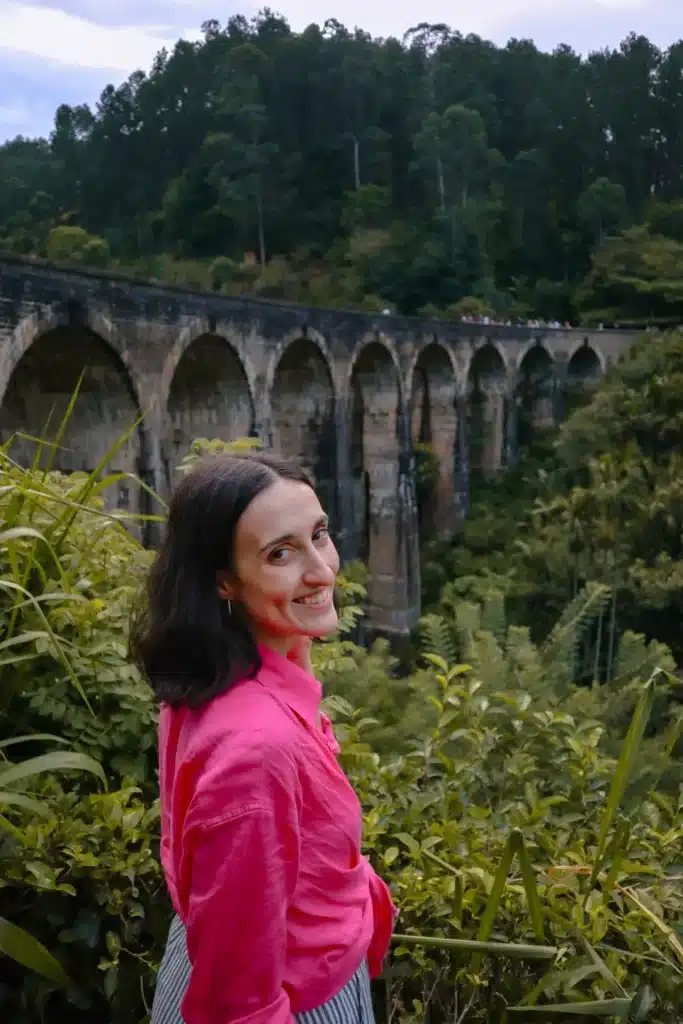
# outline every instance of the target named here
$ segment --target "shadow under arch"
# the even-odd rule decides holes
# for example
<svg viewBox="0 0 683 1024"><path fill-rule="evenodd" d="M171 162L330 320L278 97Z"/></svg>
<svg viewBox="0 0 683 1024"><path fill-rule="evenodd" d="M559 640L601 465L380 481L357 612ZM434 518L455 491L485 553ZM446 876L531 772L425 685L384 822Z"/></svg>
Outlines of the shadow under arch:
<svg viewBox="0 0 683 1024"><path fill-rule="evenodd" d="M409 457L408 439L403 437L404 428L401 380L394 354L388 346L376 339L363 345L357 352L351 368L349 387L350 500L356 555L363 558L369 569L368 598L369 623L372 627L388 632L401 632L412 625L419 611L419 544L411 477L405 460Z"/></svg>
<svg viewBox="0 0 683 1024"><path fill-rule="evenodd" d="M589 401L591 396L598 386L604 373L604 367L599 356L586 339L572 354L567 365L564 393L564 412L566 417L570 415Z"/></svg>
<svg viewBox="0 0 683 1024"><path fill-rule="evenodd" d="M80 381L80 389L58 447L53 447L52 468L65 473L92 472L126 433L130 432L126 442L109 457L105 473L127 473L139 478L151 487L154 483L149 462L149 446L143 421L130 431L142 414L134 380L117 347L91 329L89 317L64 323L56 316L53 320L34 322L32 336L28 331L15 351L21 353L7 375L0 405L0 437L4 444L13 436L12 455L21 464L32 465L36 454L36 444L29 435L52 443ZM106 509L118 509L136 514L150 512L150 500L145 490L132 480L119 482L101 493ZM132 523L130 529L145 541L150 531ZM43 452L43 462L50 448Z"/></svg>
<svg viewBox="0 0 683 1024"><path fill-rule="evenodd" d="M338 528L336 401L334 382L329 363L319 345L309 338L299 337L287 343L274 367L268 395L271 442L273 449L283 456L294 459L304 465L313 475L321 501L331 519L333 531Z"/></svg>
<svg viewBox="0 0 683 1024"><path fill-rule="evenodd" d="M527 448L546 434L556 425L556 398L557 378L555 361L542 344L533 344L523 356L520 362L515 389L514 399L517 411L517 441L520 448Z"/></svg>
<svg viewBox="0 0 683 1024"><path fill-rule="evenodd" d="M410 389L409 408L412 443L416 458L416 484L418 517L422 539L435 534L443 536L453 532L456 524L457 508L455 483L457 430L458 426L456 407L457 381L452 359L447 349L438 342L430 342L419 351L409 378Z"/></svg>
<svg viewBox="0 0 683 1024"><path fill-rule="evenodd" d="M209 440L233 441L254 434L254 406L251 389L244 365L233 344L222 335L206 333L192 338L184 345L168 384L167 412L169 438L163 457L165 474L168 486L172 484L177 467L196 439L203 438Z"/></svg>
<svg viewBox="0 0 683 1024"><path fill-rule="evenodd" d="M467 378L467 435L469 446L469 463L473 474L489 474L501 468L503 456L505 405L507 374L505 361L494 344L488 342L475 352L470 362Z"/></svg>

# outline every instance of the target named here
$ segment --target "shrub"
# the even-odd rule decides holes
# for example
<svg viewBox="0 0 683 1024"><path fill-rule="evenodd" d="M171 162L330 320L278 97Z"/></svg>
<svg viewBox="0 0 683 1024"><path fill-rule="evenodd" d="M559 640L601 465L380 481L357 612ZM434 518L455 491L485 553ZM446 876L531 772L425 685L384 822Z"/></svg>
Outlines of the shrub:
<svg viewBox="0 0 683 1024"><path fill-rule="evenodd" d="M634 1019L674 1024L683 999L682 891L683 805L675 777L658 789L659 768L674 750L676 720L643 742L643 732L668 671L667 651L630 640L635 661L625 684L634 724L624 740L627 718L590 690L586 706L562 666L571 653L576 609L570 609L541 648L505 620L501 593L483 606L451 597L424 627L424 664L411 675L402 675L384 642L363 651L350 640L363 598L362 576L354 566L342 582L343 633L314 651L329 710L337 720L344 762L364 805L366 850L390 883L401 910L400 931L387 972L391 1014L403 1022L524 1020L549 1004L573 1003L572 1021L633 1012ZM93 480L19 469L4 452L0 456L2 669L0 740L30 733L37 752L60 740L103 763L108 790L83 772L37 774L8 789L18 799L3 809L10 827L0 831L0 881L6 918L30 932L58 957L72 983L68 987L4 962L0 994L3 1018L17 1024L36 1020L129 1024L147 1019L156 965L161 958L170 911L157 858L155 709L147 689L125 660L127 610L148 556L115 515L105 512ZM56 741L39 740L38 733L56 734ZM193 454L216 447L203 441Z"/></svg>
<svg viewBox="0 0 683 1024"><path fill-rule="evenodd" d="M392 1003L402 1019L421 1018L424 1004L440 1019L457 1019L465 1006L470 1022L501 1020L507 1007L585 1002L585 1020L605 1014L587 1004L614 999L622 1014L635 998L653 1003L648 1020L671 1024L678 1019L683 993L683 948L675 933L683 912L679 853L683 842L683 802L650 788L640 799L626 803L622 799L655 682L642 686L636 726L617 761L603 749L604 729L597 720L579 720L560 709L545 709L522 690L498 692L465 666L450 666L432 655L432 674L440 696L429 695L437 713L435 729L415 742L413 751L394 759L379 759L363 741L363 725L352 718L342 729L345 762L365 809L366 841L373 861L389 880L401 911L400 932L409 936L399 944L388 972ZM548 963L534 959L532 950L484 959L471 948L448 950L447 939L488 941L553 947ZM433 949L410 936L427 934L444 947Z"/></svg>

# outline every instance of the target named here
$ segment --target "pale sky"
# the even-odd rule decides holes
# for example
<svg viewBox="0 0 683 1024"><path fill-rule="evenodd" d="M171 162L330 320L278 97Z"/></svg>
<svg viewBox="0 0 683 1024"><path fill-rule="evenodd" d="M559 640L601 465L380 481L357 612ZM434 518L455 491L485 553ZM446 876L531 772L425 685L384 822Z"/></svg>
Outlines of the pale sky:
<svg viewBox="0 0 683 1024"><path fill-rule="evenodd" d="M265 5L285 16L295 31L334 17L349 28L360 27L376 36L401 36L418 22L445 23L465 34L471 31L503 45L510 37L533 38L542 49L551 49L562 41L585 53L607 46L615 46L631 31L644 34L662 48L683 37L683 0L465 0L420 0L415 5L404 0L276 0L261 2L229 0L227 5L210 0L31 0L0 0L0 141L18 134L48 134L52 125L54 112L60 103L95 102L103 88L110 82L117 84L138 67L147 70L156 52L164 45L171 47L179 37L198 38L202 21L215 18L223 24L232 14L252 15Z"/></svg>

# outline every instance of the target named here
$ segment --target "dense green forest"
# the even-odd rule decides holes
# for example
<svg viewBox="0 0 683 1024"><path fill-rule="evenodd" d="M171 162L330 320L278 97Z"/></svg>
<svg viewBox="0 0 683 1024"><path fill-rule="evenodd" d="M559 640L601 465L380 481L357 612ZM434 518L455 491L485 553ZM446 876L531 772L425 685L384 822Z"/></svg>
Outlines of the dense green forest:
<svg viewBox="0 0 683 1024"><path fill-rule="evenodd" d="M618 48L581 57L564 45L548 55L526 40L512 40L504 47L439 26L419 25L401 41L374 39L333 21L294 34L283 19L266 10L250 21L240 16L203 25L203 40L160 52L149 71L136 71L120 88L106 87L96 108L59 106L50 139L15 139L0 147L0 247L56 260L116 268L149 278L235 293L251 292L308 303L437 316L489 315L504 319L677 324L683 317L683 42L662 52L641 36L629 36Z"/></svg>
<svg viewBox="0 0 683 1024"><path fill-rule="evenodd" d="M341 743L343 762L363 803L365 850L391 885L402 916L377 996L378 1024L509 1024L536 1019L589 1024L601 1019L658 1024L680 1024L683 999L683 726L680 623L683 604L682 432L683 334L647 334L549 440L543 468L530 453L517 476L506 474L483 487L460 536L449 546L436 539L424 551L427 609L401 667L385 640L363 648L352 641L364 600L364 566L346 565L341 580L342 627L338 636L315 647L315 665ZM8 444L0 449L0 653L0 1017L14 1024L76 1024L146 1024L171 912L158 859L159 821L154 700L126 656L130 606L151 556L120 522L129 512L104 513L102 492L119 478L51 473L16 465ZM207 442L197 441L184 465L189 467Z"/></svg>
<svg viewBox="0 0 683 1024"><path fill-rule="evenodd" d="M404 649L354 643L365 597L365 567L347 564L341 580L342 629L314 652L347 769L363 805L365 851L391 885L402 915L378 996L378 1024L511 1024L516 1020L681 1022L683 1002L683 639L683 332L651 330L563 422L526 447L513 471L472 481L471 512L449 541L423 534L423 619ZM268 11L255 19L206 24L200 44L182 43L117 89L106 89L96 110L60 107L50 140L17 139L0 147L0 249L218 291L411 314L671 325L683 320L683 42L662 53L641 37L584 59L564 47L550 55L521 40L502 48L437 27L421 26L400 43L349 33L334 21L296 34ZM10 441L0 451L0 1018L14 1024L146 1024L170 913L160 866L155 703L127 655L129 612L151 557L103 500L119 476L67 475L17 464ZM439 463L423 449L420 500L428 503Z"/></svg>

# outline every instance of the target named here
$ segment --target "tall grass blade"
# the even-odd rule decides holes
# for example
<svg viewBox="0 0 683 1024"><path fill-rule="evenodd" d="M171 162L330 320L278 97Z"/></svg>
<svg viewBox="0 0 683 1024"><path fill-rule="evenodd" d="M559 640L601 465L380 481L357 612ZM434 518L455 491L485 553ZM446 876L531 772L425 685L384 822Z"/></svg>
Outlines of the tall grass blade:
<svg viewBox="0 0 683 1024"><path fill-rule="evenodd" d="M29 734L16 737L13 737L0 741L0 751L14 745L29 742L48 741L64 744L69 743L66 738L50 734Z"/></svg>
<svg viewBox="0 0 683 1024"><path fill-rule="evenodd" d="M67 987L70 983L68 978L62 966L50 952L30 934L0 916L0 952L25 967L63 987Z"/></svg>
<svg viewBox="0 0 683 1024"><path fill-rule="evenodd" d="M625 888L621 891L646 915L663 935L683 966L683 944L675 933L674 929L667 924L661 917L652 910L643 902L639 898L632 888Z"/></svg>
<svg viewBox="0 0 683 1024"><path fill-rule="evenodd" d="M54 462L55 452L61 445L68 423L71 418L77 399L80 393L85 371L85 368L80 375L70 398L69 402L60 422L55 439L50 445L50 453L44 470L43 477L45 479L51 470Z"/></svg>
<svg viewBox="0 0 683 1024"><path fill-rule="evenodd" d="M476 937L479 942L485 942L490 938L509 875L514 855L514 837L510 835L504 848L502 856L495 875L491 891L488 898ZM475 973L481 968L481 957L478 953L472 959L471 968Z"/></svg>
<svg viewBox="0 0 683 1024"><path fill-rule="evenodd" d="M55 816L52 811L39 801L21 794L0 791L0 806L16 806L29 811L38 816L47 819L51 819Z"/></svg>
<svg viewBox="0 0 683 1024"><path fill-rule="evenodd" d="M626 998L600 1001L579 1002L556 1004L551 1004L544 1006L516 1006L507 1008L508 1014L526 1014L536 1016L574 1016L603 1018L616 1017L623 1020L630 1010L631 1000Z"/></svg>
<svg viewBox="0 0 683 1024"><path fill-rule="evenodd" d="M23 587L9 580L0 580L0 590L4 589L14 593L22 593L35 609L42 620L52 648L57 658L61 662L69 678L85 704L93 716L94 713L86 695L64 651L62 644L52 630L39 602Z"/></svg>
<svg viewBox="0 0 683 1024"><path fill-rule="evenodd" d="M75 497L75 503L80 506L88 499L99 480L101 473L114 456L123 448L140 425L143 419L141 414L133 423L109 448L89 475L87 479ZM77 509L72 511L64 517L64 522L61 526L61 530L54 545L59 552L78 513Z"/></svg>
<svg viewBox="0 0 683 1024"><path fill-rule="evenodd" d="M511 834L513 848L519 859L529 914L537 941L541 943L545 942L545 935L543 917L536 876L520 829L514 829Z"/></svg>
<svg viewBox="0 0 683 1024"><path fill-rule="evenodd" d="M34 776L46 772L57 772L75 770L83 770L92 773L102 782L103 786L107 789L107 780L101 765L91 757L76 751L56 751L25 760L19 763L0 769L0 787L5 787Z"/></svg>
<svg viewBox="0 0 683 1024"><path fill-rule="evenodd" d="M552 960L558 955L558 949L554 947L517 943L511 943L458 939L439 936L432 936L401 934L394 934L391 940L393 945L420 946L473 953L505 958L531 960Z"/></svg>
<svg viewBox="0 0 683 1024"><path fill-rule="evenodd" d="M577 932L576 935L586 951L593 964L613 994L617 997L626 997L626 993L624 989L588 940L581 934Z"/></svg>
<svg viewBox="0 0 683 1024"><path fill-rule="evenodd" d="M602 867L610 831L616 818L642 739L645 728L651 712L654 684L660 669L656 669L644 687L634 712L628 732L623 744L612 781L601 823L596 852L586 900L594 886Z"/></svg>
<svg viewBox="0 0 683 1024"><path fill-rule="evenodd" d="M628 853L632 828L631 823L626 820L622 820L618 824L612 841L606 855L606 860L610 861L610 866L604 879L601 883L603 896L603 904L607 905L611 899L621 865Z"/></svg>

